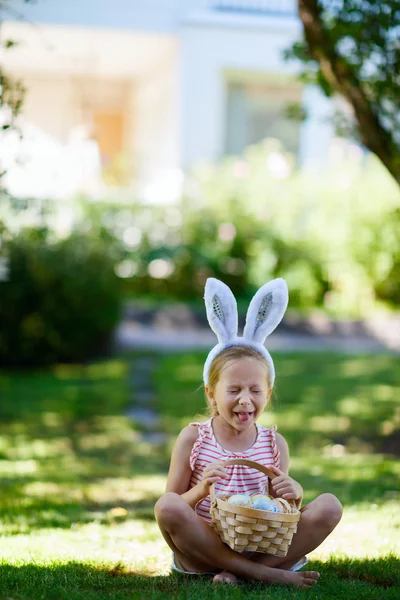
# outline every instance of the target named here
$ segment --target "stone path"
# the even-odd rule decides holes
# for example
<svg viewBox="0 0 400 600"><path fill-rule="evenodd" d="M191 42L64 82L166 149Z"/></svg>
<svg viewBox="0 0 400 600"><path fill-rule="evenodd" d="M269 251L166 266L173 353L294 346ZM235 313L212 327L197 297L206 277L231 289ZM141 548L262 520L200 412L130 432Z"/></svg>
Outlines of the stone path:
<svg viewBox="0 0 400 600"><path fill-rule="evenodd" d="M268 339L267 347L273 350L289 351L296 350L308 351L323 350L334 350L346 352L400 352L400 312L396 314L378 314L366 320L333 320L323 313L314 313L305 317L292 313L286 314L276 331ZM117 330L115 340L117 345L124 348L155 349L169 352L190 349L209 349L215 345L216 337L209 327L204 308L190 308L183 303L153 309L140 306L136 303L129 302L124 305L123 320ZM245 316L239 315L239 332L243 330Z"/></svg>
<svg viewBox="0 0 400 600"><path fill-rule="evenodd" d="M216 343L216 335L203 323L194 322L191 313L179 313L179 320L175 315L165 312L151 321L147 320L141 315L131 315L118 326L114 340L117 349L134 349L143 351L143 357L133 359L129 380L130 384L131 404L126 413L140 431L142 440L153 445L163 445L167 442L156 408L155 388L153 375L159 359L157 355L163 352L174 352L196 350L210 350ZM335 351L347 353L400 353L400 322L396 321L394 326L389 327L377 324L368 331L352 323L346 328L346 323L328 327L326 322L322 323L292 325L283 323L278 330L268 337L268 349L272 351ZM148 350L157 351L152 355L145 355Z"/></svg>
<svg viewBox="0 0 400 600"><path fill-rule="evenodd" d="M136 427L139 427L142 440L153 445L164 445L167 440L166 434L162 433L160 420L155 407L155 389L153 376L157 363L157 355L152 356L145 356L133 360L131 366L129 377L131 404L125 414L132 420Z"/></svg>

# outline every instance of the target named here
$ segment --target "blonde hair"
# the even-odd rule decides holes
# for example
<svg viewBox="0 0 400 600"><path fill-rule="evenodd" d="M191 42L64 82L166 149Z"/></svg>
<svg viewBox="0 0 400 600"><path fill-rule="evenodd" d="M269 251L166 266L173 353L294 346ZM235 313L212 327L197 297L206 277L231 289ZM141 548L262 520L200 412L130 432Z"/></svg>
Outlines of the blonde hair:
<svg viewBox="0 0 400 600"><path fill-rule="evenodd" d="M268 388L271 388L271 379L269 366L263 355L251 346L239 345L233 345L225 349L215 357L210 367L208 379L208 384L210 392L214 392L216 386L223 370L231 361L238 360L242 358L253 358L266 367L266 375L268 386ZM218 415L216 408L212 406L206 396L209 415L214 416Z"/></svg>

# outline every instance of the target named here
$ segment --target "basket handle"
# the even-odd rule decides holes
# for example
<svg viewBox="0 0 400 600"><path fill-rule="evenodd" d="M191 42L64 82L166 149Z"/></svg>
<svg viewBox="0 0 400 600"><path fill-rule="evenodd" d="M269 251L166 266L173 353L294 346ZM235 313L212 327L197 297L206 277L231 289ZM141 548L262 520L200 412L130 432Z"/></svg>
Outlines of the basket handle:
<svg viewBox="0 0 400 600"><path fill-rule="evenodd" d="M262 472L268 476L271 481L273 479L278 476L269 469L260 463L246 459L231 459L225 462L224 461L224 466L231 465L243 465L258 470ZM211 505L215 504L215 493L214 482L210 486L210 497ZM288 500L289 503L296 507L296 502L293 500Z"/></svg>

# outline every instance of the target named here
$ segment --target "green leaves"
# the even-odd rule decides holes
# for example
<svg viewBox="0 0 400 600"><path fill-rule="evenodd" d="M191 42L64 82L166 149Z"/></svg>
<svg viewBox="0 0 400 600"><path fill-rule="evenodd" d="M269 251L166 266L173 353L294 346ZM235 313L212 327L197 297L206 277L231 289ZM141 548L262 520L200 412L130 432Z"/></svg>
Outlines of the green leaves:
<svg viewBox="0 0 400 600"><path fill-rule="evenodd" d="M352 0L298 0L299 13L304 29L303 40L296 42L285 54L287 59L295 59L304 65L300 77L306 83L315 83L329 98L338 92L352 106L358 139L380 158L393 177L400 183L400 164L396 158L400 150L400 77L400 47L398 43L400 31L400 1Z"/></svg>
<svg viewBox="0 0 400 600"><path fill-rule="evenodd" d="M2 324L0 334L0 362L4 365L29 366L51 364L60 360L67 361L86 360L104 351L119 317L120 293L119 282L114 272L114 265L107 253L107 246L100 246L96 240L76 234L65 240L53 244L45 231L27 231L5 242L4 251L9 260L9 280L1 283L1 293L0 320Z"/></svg>

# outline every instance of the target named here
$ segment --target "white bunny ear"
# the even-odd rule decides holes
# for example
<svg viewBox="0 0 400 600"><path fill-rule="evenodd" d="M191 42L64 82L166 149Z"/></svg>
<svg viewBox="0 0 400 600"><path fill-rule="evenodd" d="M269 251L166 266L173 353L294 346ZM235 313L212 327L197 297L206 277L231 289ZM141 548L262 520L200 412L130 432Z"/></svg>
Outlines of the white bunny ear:
<svg viewBox="0 0 400 600"><path fill-rule="evenodd" d="M257 291L250 304L247 312L243 338L247 340L263 344L265 338L273 332L282 319L287 307L288 301L288 288L285 280L281 278L277 278L265 284Z"/></svg>
<svg viewBox="0 0 400 600"><path fill-rule="evenodd" d="M214 278L208 278L205 287L205 300L207 316L211 329L215 332L220 343L225 344L237 337L238 321L237 304L232 292L228 286L222 282Z"/></svg>

